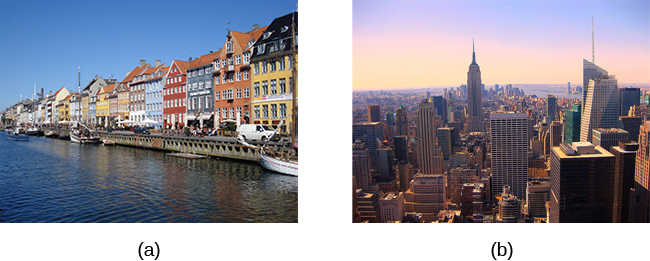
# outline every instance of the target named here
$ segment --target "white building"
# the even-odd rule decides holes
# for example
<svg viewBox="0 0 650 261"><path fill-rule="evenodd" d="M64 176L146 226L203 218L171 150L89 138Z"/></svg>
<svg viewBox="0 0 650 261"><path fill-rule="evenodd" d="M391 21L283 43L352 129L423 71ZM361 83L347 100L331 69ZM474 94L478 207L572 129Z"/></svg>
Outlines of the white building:
<svg viewBox="0 0 650 261"><path fill-rule="evenodd" d="M615 76L604 74L597 78L589 80L588 89L586 95L586 99L584 103L584 107L581 119L581 123L580 142L592 142L592 132L594 128L619 128L619 123L618 119L619 113L619 93Z"/></svg>
<svg viewBox="0 0 650 261"><path fill-rule="evenodd" d="M393 221L397 221L401 222L404 215L405 214L404 209L404 194L401 192L397 193L391 192L384 195L379 201L381 216L381 222L384 223Z"/></svg>
<svg viewBox="0 0 650 261"><path fill-rule="evenodd" d="M507 112L495 112L490 115L491 153L492 187L491 194L493 201L505 185L509 185L513 194L519 198L525 198L528 175L528 156L527 135L528 129L527 118L527 114L523 113Z"/></svg>

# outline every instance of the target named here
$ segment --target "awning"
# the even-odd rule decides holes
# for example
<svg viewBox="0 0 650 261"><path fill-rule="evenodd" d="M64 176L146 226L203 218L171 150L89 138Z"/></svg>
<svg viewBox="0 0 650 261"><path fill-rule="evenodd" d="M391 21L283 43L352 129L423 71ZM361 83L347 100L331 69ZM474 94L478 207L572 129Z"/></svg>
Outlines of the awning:
<svg viewBox="0 0 650 261"><path fill-rule="evenodd" d="M190 121L196 120L196 116L192 115L187 115L187 120Z"/></svg>
<svg viewBox="0 0 650 261"><path fill-rule="evenodd" d="M213 115L210 113L204 113L201 118L204 120L210 120L208 119L212 118Z"/></svg>

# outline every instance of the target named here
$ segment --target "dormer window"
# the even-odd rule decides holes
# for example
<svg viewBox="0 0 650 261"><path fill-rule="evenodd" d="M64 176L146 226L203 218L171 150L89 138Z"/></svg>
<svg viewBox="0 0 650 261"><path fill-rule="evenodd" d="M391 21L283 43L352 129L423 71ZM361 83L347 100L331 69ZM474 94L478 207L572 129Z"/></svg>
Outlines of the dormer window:
<svg viewBox="0 0 650 261"><path fill-rule="evenodd" d="M267 31L269 32L265 32L263 35L263 40L268 38L273 32L271 31Z"/></svg>
<svg viewBox="0 0 650 261"><path fill-rule="evenodd" d="M264 48L265 44L259 44L257 50L258 48L257 53L259 54L263 54L264 52Z"/></svg>
<svg viewBox="0 0 650 261"><path fill-rule="evenodd" d="M285 27L284 25L281 29L281 33L283 33L287 31L289 27L285 25Z"/></svg>
<svg viewBox="0 0 650 261"><path fill-rule="evenodd" d="M226 53L229 54L233 53L233 43L232 41L228 41L227 43L226 41Z"/></svg>

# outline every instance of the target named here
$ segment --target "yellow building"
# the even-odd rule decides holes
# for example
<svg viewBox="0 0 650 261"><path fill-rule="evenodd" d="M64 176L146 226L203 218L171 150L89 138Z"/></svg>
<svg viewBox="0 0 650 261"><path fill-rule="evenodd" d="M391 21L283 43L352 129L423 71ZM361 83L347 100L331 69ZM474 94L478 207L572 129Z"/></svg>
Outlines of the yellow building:
<svg viewBox="0 0 650 261"><path fill-rule="evenodd" d="M70 121L70 101L72 97L77 95L74 93L70 94L60 101L57 107L58 111L58 116L59 122L64 121Z"/></svg>
<svg viewBox="0 0 650 261"><path fill-rule="evenodd" d="M251 123L267 124L276 127L282 119L284 123L279 132L288 135L293 125L293 99L294 73L297 79L297 62L298 56L297 45L293 49L292 20L297 24L297 12L274 19L254 45L251 60L252 71L251 84L252 93L251 98ZM296 103L298 100L298 92L296 86ZM297 39L297 25L295 35Z"/></svg>
<svg viewBox="0 0 650 261"><path fill-rule="evenodd" d="M82 122L89 122L90 118L89 113L89 95L87 94L82 94Z"/></svg>
<svg viewBox="0 0 650 261"><path fill-rule="evenodd" d="M111 84L100 88L99 92L97 96L96 105L96 117L99 119L98 122L101 125L106 123L110 114L109 108L110 101L109 96L112 91L115 84Z"/></svg>

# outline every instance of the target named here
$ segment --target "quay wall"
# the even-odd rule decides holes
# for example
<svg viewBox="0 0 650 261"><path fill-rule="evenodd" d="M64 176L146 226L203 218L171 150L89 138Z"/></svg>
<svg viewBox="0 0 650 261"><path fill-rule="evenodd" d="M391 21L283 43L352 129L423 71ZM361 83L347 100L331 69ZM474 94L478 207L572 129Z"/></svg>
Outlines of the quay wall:
<svg viewBox="0 0 650 261"><path fill-rule="evenodd" d="M256 149L240 145L235 142L208 140L196 137L184 137L162 136L127 134L105 133L97 133L101 139L107 139L115 142L116 144L121 145L152 149L163 150L173 152L192 153L200 155L204 155L214 157L219 157L251 161L259 161L260 156L259 149Z"/></svg>

